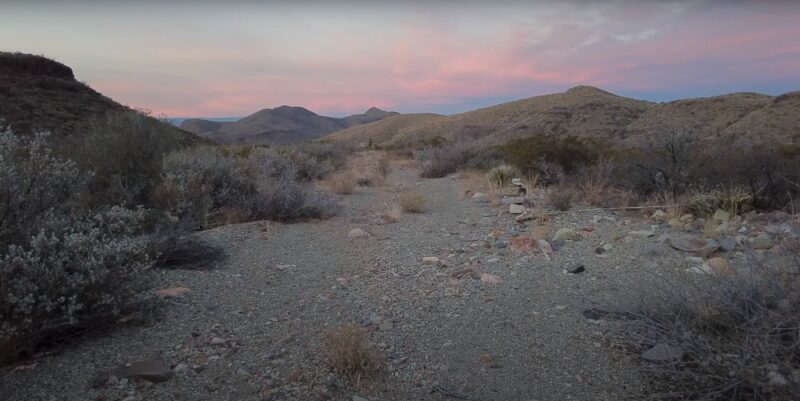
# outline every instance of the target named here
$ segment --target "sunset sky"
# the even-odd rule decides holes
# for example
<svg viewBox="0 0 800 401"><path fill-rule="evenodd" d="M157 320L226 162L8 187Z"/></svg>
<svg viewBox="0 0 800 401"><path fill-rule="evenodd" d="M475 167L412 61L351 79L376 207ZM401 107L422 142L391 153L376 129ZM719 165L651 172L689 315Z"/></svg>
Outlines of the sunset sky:
<svg viewBox="0 0 800 401"><path fill-rule="evenodd" d="M479 2L448 1L416 2L393 5L387 2L271 2L241 1L213 3L181 2L89 2L74 4L13 1L0 5L0 50L42 54L71 66L77 78L119 102L173 117L199 116L214 117L247 115L260 109L285 104L303 106L321 114L338 115L361 112L372 106L403 112L429 111L449 114L514 99L560 91L579 84L594 85L622 95L658 101L739 91L756 91L774 95L800 89L800 1L713 1L501 2L484 5Z"/></svg>

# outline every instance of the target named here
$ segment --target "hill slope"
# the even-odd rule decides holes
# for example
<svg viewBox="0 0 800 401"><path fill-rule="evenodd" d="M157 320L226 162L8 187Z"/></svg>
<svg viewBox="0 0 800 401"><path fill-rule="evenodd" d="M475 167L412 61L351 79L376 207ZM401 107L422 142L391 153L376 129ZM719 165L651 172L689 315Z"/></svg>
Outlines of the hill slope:
<svg viewBox="0 0 800 401"><path fill-rule="evenodd" d="M752 93L739 93L706 98L690 99L664 103L656 103L619 96L593 87L579 86L563 92L524 99L454 115L406 120L400 125L390 127L390 119L337 132L326 138L363 144L371 138L376 144L386 146L420 143L435 137L450 139L482 139L488 143L502 143L512 139L536 134L557 135L576 135L632 144L639 143L652 134L671 130L690 133L703 141L711 141L723 138L735 138L751 143L769 140L800 142L800 92L789 93L778 97Z"/></svg>
<svg viewBox="0 0 800 401"><path fill-rule="evenodd" d="M37 132L47 131L58 137L67 137L80 136L80 127L93 119L131 110L94 90L90 87L76 80L70 67L44 57L20 53L0 52L0 128L10 127L16 134L27 135ZM199 137L170 125L170 129L180 138L184 138L188 143L203 142Z"/></svg>
<svg viewBox="0 0 800 401"><path fill-rule="evenodd" d="M264 109L232 123L223 123L199 119L186 120L181 124L181 128L220 143L233 144L284 144L312 140L343 129L379 120L399 113L384 111L373 107L363 114L358 114L340 118L336 118L319 115L301 107L281 106L273 109Z"/></svg>

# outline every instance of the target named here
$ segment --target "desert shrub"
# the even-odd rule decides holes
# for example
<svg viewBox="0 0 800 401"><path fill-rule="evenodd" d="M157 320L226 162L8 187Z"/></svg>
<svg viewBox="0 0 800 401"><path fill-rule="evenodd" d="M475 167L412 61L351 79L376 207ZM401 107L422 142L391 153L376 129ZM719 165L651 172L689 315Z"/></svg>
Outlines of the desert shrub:
<svg viewBox="0 0 800 401"><path fill-rule="evenodd" d="M551 188L546 197L546 202L550 205L556 209L560 211L566 211L571 208L574 197L574 192L572 189L562 186L560 186Z"/></svg>
<svg viewBox="0 0 800 401"><path fill-rule="evenodd" d="M375 377L385 369L385 357L375 345L370 342L367 331L363 328L356 324L350 324L338 328L329 330L323 333L321 348L327 364L334 372L357 383L364 379Z"/></svg>
<svg viewBox="0 0 800 401"><path fill-rule="evenodd" d="M146 116L137 112L132 111L110 115L92 121L85 128L86 132L79 146L74 146L70 154L79 164L82 170L93 172L88 184L91 197L86 199L93 206L108 204L118 204L147 205L151 193L161 180L162 162L164 155L181 147L183 139L179 137L175 130L166 123Z"/></svg>
<svg viewBox="0 0 800 401"><path fill-rule="evenodd" d="M658 399L750 400L787 400L800 398L800 272L800 266L795 254L795 258L784 258L761 262L751 259L750 272L733 276L666 279L663 285L643 289L645 295L635 319L625 326L621 333L626 344L635 352L645 351L658 344L665 344L676 352L675 357L661 360L642 360L642 370L652 383L651 389Z"/></svg>
<svg viewBox="0 0 800 401"><path fill-rule="evenodd" d="M461 142L449 143L436 147L428 148L417 151L416 158L422 162L422 167L421 176L431 178L443 177L456 172L460 169L469 168L487 169L498 164L498 158L493 147L491 147L478 141L459 141Z"/></svg>
<svg viewBox="0 0 800 401"><path fill-rule="evenodd" d="M301 182L304 173L298 173L297 169L283 153L264 148L257 148L246 154L235 155L223 149L208 147L181 150L169 155L164 161L164 180L157 192L159 206L169 210L184 220L193 221L199 228L212 225L211 217L222 208L239 210L242 220L271 219L284 221L308 218L322 218L331 216L339 210L339 205L331 195L316 190L309 185Z"/></svg>
<svg viewBox="0 0 800 401"><path fill-rule="evenodd" d="M0 253L11 244L20 245L26 243L37 230L54 215L67 213L70 203L78 192L82 191L85 178L79 172L75 162L55 158L46 144L47 135L37 135L26 143L9 131L0 133L0 206Z"/></svg>
<svg viewBox="0 0 800 401"><path fill-rule="evenodd" d="M597 206L611 207L616 206L618 193L613 189L611 184L613 177L614 166L609 161L599 161L591 166L584 166L580 168L575 176L575 184L583 200L590 205Z"/></svg>
<svg viewBox="0 0 800 401"><path fill-rule="evenodd" d="M500 188L507 186L511 184L513 178L519 178L520 173L518 169L512 166L508 165L501 165L492 168L486 173L487 178L492 186Z"/></svg>
<svg viewBox="0 0 800 401"><path fill-rule="evenodd" d="M309 142L285 147L278 149L278 153L285 158L292 167L297 175L298 179L305 182L309 182L321 179L346 164L346 158L350 150L343 145L338 143L325 143Z"/></svg>
<svg viewBox="0 0 800 401"><path fill-rule="evenodd" d="M142 296L145 280L144 272L152 265L147 253L149 238L135 234L142 223L142 212L116 207L87 218L68 218L55 219L31 238L26 245L10 245L0 260L0 353L6 361L28 354L44 342L53 341L61 336L109 322L142 305L146 298Z"/></svg>
<svg viewBox="0 0 800 401"><path fill-rule="evenodd" d="M414 191L407 191L400 194L399 202L402 212L413 213L423 213L426 208L427 202L425 198L421 193Z"/></svg>
<svg viewBox="0 0 800 401"><path fill-rule="evenodd" d="M355 190L356 184L356 180L352 177L348 175L340 175L342 176L332 177L329 181L327 187L333 192L337 194L343 195L352 194Z"/></svg>
<svg viewBox="0 0 800 401"><path fill-rule="evenodd" d="M572 136L563 136L535 135L528 137L512 140L498 148L499 155L505 160L526 173L537 173L544 176L542 169L544 165L554 164L568 174L572 174L583 166L592 165L607 152L607 147L600 141Z"/></svg>

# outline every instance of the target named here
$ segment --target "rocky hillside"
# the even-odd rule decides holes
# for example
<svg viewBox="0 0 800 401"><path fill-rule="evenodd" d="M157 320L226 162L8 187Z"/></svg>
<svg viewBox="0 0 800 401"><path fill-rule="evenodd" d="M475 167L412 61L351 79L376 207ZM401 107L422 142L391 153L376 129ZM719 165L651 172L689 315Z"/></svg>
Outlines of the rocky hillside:
<svg viewBox="0 0 800 401"><path fill-rule="evenodd" d="M329 139L362 143L372 140L379 145L398 145L424 142L437 137L448 139L481 138L490 143L501 143L511 139L537 134L586 136L631 144L639 143L654 133L671 131L691 133L703 140L734 139L749 143L756 143L765 140L778 140L790 143L800 143L800 92L794 92L776 97L752 93L737 93L714 97L682 100L665 103L656 103L623 97L590 86L579 86L565 92L524 99L450 116L418 115L404 119L389 119L336 132Z"/></svg>
<svg viewBox="0 0 800 401"><path fill-rule="evenodd" d="M376 121L399 113L385 111L372 107L363 114L358 114L340 118L336 118L319 115L301 107L282 106L272 109L264 109L232 123L210 121L201 119L190 119L183 122L181 128L220 143L233 144L280 144L293 143L316 139L323 136L346 128Z"/></svg>
<svg viewBox="0 0 800 401"><path fill-rule="evenodd" d="M44 131L51 132L54 136L63 138L79 136L82 125L95 118L99 118L116 113L130 111L130 109L99 93L87 85L76 80L72 68L45 57L20 53L0 52L0 128L10 127L16 134L25 135ZM188 143L205 142L191 133L172 127L177 135L186 139Z"/></svg>

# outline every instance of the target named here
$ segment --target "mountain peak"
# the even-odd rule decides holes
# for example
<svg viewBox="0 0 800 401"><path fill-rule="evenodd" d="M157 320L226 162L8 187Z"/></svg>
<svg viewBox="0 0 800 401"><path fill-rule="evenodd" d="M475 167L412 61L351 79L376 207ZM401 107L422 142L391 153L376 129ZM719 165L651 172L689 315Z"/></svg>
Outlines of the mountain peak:
<svg viewBox="0 0 800 401"><path fill-rule="evenodd" d="M585 85L578 85L567 90L565 93L582 94L580 93L587 94L602 94L607 95L611 93L593 86Z"/></svg>

